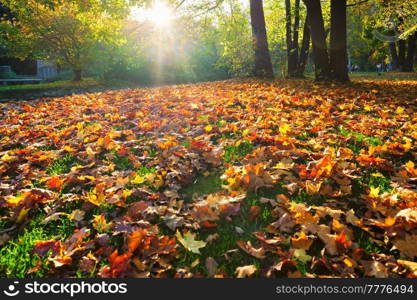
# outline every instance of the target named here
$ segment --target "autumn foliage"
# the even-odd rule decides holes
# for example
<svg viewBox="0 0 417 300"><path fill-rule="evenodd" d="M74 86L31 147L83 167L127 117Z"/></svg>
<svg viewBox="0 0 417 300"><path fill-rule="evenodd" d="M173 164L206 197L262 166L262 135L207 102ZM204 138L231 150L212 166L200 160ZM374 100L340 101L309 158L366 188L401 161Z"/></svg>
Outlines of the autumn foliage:
<svg viewBox="0 0 417 300"><path fill-rule="evenodd" d="M69 234L36 241L30 251L40 260L26 275L45 269L45 276L73 277L77 273L102 277L323 277L417 277L417 168L416 164L417 116L417 84L412 82L363 82L348 86L317 86L307 81L276 81L233 80L229 81L146 89L131 89L32 101L0 103L0 200L1 222L0 246L5 247L25 230L32 219L41 214L43 226L61 219L68 219L73 229ZM237 225L235 234L240 237L233 246L217 257L204 250L221 240L224 226L240 220L258 227L249 233ZM186 197L184 192L201 174L215 177L222 183L218 191ZM237 253L256 262L249 264L243 262L231 271L224 266ZM257 203L248 203L248 195L256 195ZM270 217L267 225L259 227L266 214Z"/></svg>

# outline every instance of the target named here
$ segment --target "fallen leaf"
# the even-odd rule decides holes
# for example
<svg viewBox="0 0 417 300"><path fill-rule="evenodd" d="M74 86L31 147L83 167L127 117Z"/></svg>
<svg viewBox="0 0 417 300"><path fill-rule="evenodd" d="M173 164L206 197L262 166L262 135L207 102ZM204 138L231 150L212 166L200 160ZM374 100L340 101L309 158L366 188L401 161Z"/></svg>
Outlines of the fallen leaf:
<svg viewBox="0 0 417 300"><path fill-rule="evenodd" d="M200 253L199 249L205 247L207 243L203 241L198 241L195 239L197 235L190 232L186 232L183 236L179 231L176 231L176 236L179 242L189 251L197 254L201 254Z"/></svg>
<svg viewBox="0 0 417 300"><path fill-rule="evenodd" d="M243 278L250 277L256 273L257 269L255 265L246 265L248 266L237 267L236 271L235 272L237 278Z"/></svg>
<svg viewBox="0 0 417 300"><path fill-rule="evenodd" d="M210 277L216 274L217 270L218 264L212 257L209 257L206 259L205 266L207 270L208 274Z"/></svg>

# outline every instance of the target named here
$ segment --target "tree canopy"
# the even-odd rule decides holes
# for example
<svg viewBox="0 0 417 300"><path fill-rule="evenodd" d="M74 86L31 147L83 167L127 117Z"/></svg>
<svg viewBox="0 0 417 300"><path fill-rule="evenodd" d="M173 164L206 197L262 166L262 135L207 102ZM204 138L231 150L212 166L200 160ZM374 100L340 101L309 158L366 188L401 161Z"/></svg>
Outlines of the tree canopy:
<svg viewBox="0 0 417 300"><path fill-rule="evenodd" d="M301 77L315 69L316 79L347 81L350 65L360 65L361 70L372 69L378 62L391 63L396 70L412 71L414 66L416 31L416 2L373 0L355 1L281 0L248 1L240 0L175 0L169 1L85 0L42 0L36 1L4 0L3 5L9 11L2 16L0 41L9 56L24 58L28 57L44 59L72 69L79 79L82 71L98 73L107 77L113 74L130 74L129 78L145 81L190 81L248 75L271 77L274 72L276 76ZM169 21L164 28L146 17L147 12L157 2L166 3Z"/></svg>

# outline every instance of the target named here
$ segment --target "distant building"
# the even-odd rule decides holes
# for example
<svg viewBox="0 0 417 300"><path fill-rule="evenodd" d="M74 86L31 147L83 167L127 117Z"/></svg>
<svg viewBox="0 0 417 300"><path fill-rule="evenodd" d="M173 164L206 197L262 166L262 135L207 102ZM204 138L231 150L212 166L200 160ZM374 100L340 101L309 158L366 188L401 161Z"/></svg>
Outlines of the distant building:
<svg viewBox="0 0 417 300"><path fill-rule="evenodd" d="M0 55L0 66L10 66L13 72L14 72L18 75L35 76L37 76L37 63L35 60L29 59L22 61L20 59L7 57L1 57Z"/></svg>
<svg viewBox="0 0 417 300"><path fill-rule="evenodd" d="M37 77L39 78L46 79L50 78L55 77L58 75L58 68L56 64L55 63L47 62L41 60L37 60Z"/></svg>
<svg viewBox="0 0 417 300"><path fill-rule="evenodd" d="M11 70L18 75L26 76L35 77L42 79L47 79L58 76L58 68L55 63L47 62L40 60L33 60L27 59L29 60L22 61L16 58L0 57L0 66L10 66Z"/></svg>

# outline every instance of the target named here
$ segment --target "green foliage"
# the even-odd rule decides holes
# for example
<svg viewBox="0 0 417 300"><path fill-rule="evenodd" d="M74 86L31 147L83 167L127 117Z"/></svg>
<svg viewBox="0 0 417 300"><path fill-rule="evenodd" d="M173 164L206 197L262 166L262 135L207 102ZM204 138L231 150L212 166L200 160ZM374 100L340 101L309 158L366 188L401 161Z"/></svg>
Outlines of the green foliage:
<svg viewBox="0 0 417 300"><path fill-rule="evenodd" d="M112 162L116 165L116 169L119 170L125 170L123 171L129 170L133 170L134 168L133 164L132 163L127 156L115 154L113 160L112 158Z"/></svg>
<svg viewBox="0 0 417 300"><path fill-rule="evenodd" d="M224 161L230 163L230 162L234 162L243 158L248 154L249 154L253 151L254 147L249 141L243 141L238 146L234 145L226 147L225 147L224 151L224 155L223 157Z"/></svg>
<svg viewBox="0 0 417 300"><path fill-rule="evenodd" d="M359 246L367 252L367 254L371 254L382 253L383 249L374 243L370 237L369 234L359 228L355 227L354 226L353 231L358 242Z"/></svg>
<svg viewBox="0 0 417 300"><path fill-rule="evenodd" d="M385 143L378 138L373 136L362 134L363 133L352 132L342 127L339 127L339 132L344 136L349 136L353 138L355 143L353 144L348 145L355 153L359 153L360 148L363 144L368 145L376 146L385 144Z"/></svg>
<svg viewBox="0 0 417 300"><path fill-rule="evenodd" d="M214 173L216 174L211 174L207 176L201 175L197 176L197 177L193 182L193 183L185 187L181 192L185 197L185 198L189 200L192 199L193 195L196 194L200 195L203 194L209 194L214 193L220 190L221 190L222 181L219 176L219 174Z"/></svg>
<svg viewBox="0 0 417 300"><path fill-rule="evenodd" d="M57 175L66 173L70 172L71 168L77 163L77 160L72 156L73 155L67 154L62 157L54 160L51 165L47 168L47 173L51 175Z"/></svg>
<svg viewBox="0 0 417 300"><path fill-rule="evenodd" d="M34 1L4 0L3 4L13 12L15 18L11 20L2 17L0 24L3 30L0 39L7 49L8 55L24 59L30 55L36 58L55 62L61 65L68 66L74 70L82 70L84 66L92 61L94 56L102 56L108 50L119 45L123 42L120 33L123 24L122 20L128 11L127 2L118 0L104 1L99 0L91 1L76 0L64 1L57 0L53 1Z"/></svg>
<svg viewBox="0 0 417 300"><path fill-rule="evenodd" d="M236 76L246 76L251 75L254 67L254 57L252 39L252 34L250 22L250 18L247 11L244 9L239 1L230 1L228 7L226 7L226 13L224 12L218 15L218 20L219 24L216 36L221 46L220 50L221 55L217 64L220 67L228 68L231 75Z"/></svg>
<svg viewBox="0 0 417 300"><path fill-rule="evenodd" d="M45 277L47 274L47 259L45 256L44 258L32 252L34 246L37 241L44 241L54 239L59 239L64 240L73 233L74 227L73 222L66 218L62 218L52 221L45 225L41 224L45 217L45 214L39 214L29 223L23 233L19 235L14 239L7 243L0 251L0 277L16 278L39 277ZM27 272L36 266L40 264L40 268L28 276Z"/></svg>
<svg viewBox="0 0 417 300"><path fill-rule="evenodd" d="M199 237L200 240L204 240L211 234L218 234L218 238L212 242L207 244L204 248L200 249L201 255L193 254L182 250L179 260L175 262L175 267L189 267L197 258L201 262L193 268L207 276L207 270L204 265L207 258L210 257L214 258L218 264L218 269L223 270L231 276L235 273L237 267L250 264L256 266L259 270L261 263L259 260L247 254L237 246L237 241L249 241L256 245L257 241L253 233L263 231L268 224L273 220L270 207L260 202L260 198L276 192L279 187L275 189L263 189L259 191L259 195L250 192L242 202L240 213L236 216L232 217L232 221L227 221L224 219L218 222L218 226L212 229L206 229ZM213 175L205 177L190 188L192 190L197 190L201 194L207 194L212 193L221 189L220 183L218 177ZM250 207L255 205L261 208L261 214L254 220L249 220L249 211ZM231 251L228 255L228 260L225 256L226 252L238 248L238 251ZM199 189L207 186L211 187L204 190Z"/></svg>
<svg viewBox="0 0 417 300"><path fill-rule="evenodd" d="M42 241L46 239L46 236L41 226L30 231L26 230L21 236L10 242L0 250L0 274L6 277L17 278L25 278L28 271L35 266L40 257L36 255L30 254L36 241ZM34 275L41 277L44 275L42 271L37 271Z"/></svg>
<svg viewBox="0 0 417 300"><path fill-rule="evenodd" d="M324 196L320 195L308 195L306 191L302 190L300 190L296 195L291 198L292 201L296 203L304 203L308 205L322 205L325 201L326 200Z"/></svg>

